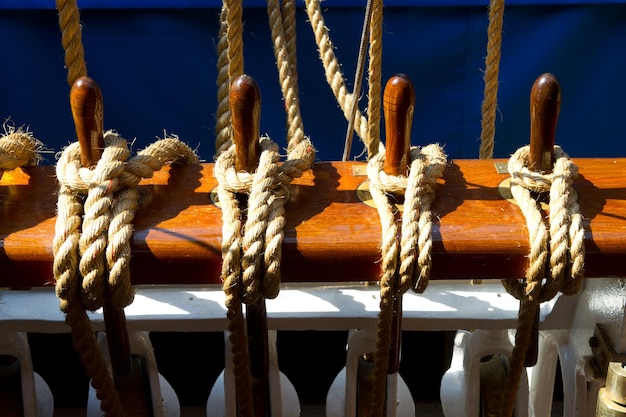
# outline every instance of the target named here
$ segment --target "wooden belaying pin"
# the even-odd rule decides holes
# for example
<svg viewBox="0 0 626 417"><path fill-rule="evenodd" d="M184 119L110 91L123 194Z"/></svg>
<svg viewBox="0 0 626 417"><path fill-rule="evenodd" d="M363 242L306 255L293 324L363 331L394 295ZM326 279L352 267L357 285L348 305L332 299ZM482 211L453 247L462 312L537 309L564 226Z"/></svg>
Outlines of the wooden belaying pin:
<svg viewBox="0 0 626 417"><path fill-rule="evenodd" d="M260 153L259 139L260 135L260 116L261 100L260 91L255 80L244 73L232 82L229 93L233 140L235 147L235 166L237 171L255 172L258 165ZM253 392L255 417L261 417L270 415L269 390L269 349L267 317L265 299L261 296L257 302L246 305L246 325L251 381L251 387Z"/></svg>
<svg viewBox="0 0 626 417"><path fill-rule="evenodd" d="M534 171L548 173L552 172L552 166L554 162L554 147L557 122L560 110L561 98L561 90L560 85L557 79L553 74L545 73L538 77L532 86L530 100L530 146L528 168Z"/></svg>
<svg viewBox="0 0 626 417"><path fill-rule="evenodd" d="M385 87L383 99L386 140L386 150L384 168L386 174L395 176L406 175L408 167L408 159L410 144L410 135L414 110L415 96L413 85L408 77L404 74L399 74L389 79Z"/></svg>
<svg viewBox="0 0 626 417"><path fill-rule="evenodd" d="M413 85L409 78L404 74L399 74L389 79L385 87L383 104L385 124L386 142L386 150L384 170L388 175L407 175L409 160L409 154L411 138L411 129L414 110L415 96ZM402 304L402 294L394 294L394 306L392 328L392 337L388 370L388 374L393 374L398 371L400 363Z"/></svg>
<svg viewBox="0 0 626 417"><path fill-rule="evenodd" d="M229 94L229 101L232 118L233 140L235 147L235 169L238 171L254 172L257 166L260 152L259 142L260 128L260 114L261 100L259 88L255 80L249 76L244 74L235 79L231 86Z"/></svg>
<svg viewBox="0 0 626 417"><path fill-rule="evenodd" d="M532 87L530 97L530 139L528 168L533 171L547 173L552 172L554 161L554 149L556 129L560 109L561 97L561 89L558 81L553 74L545 73L538 77ZM539 330L540 311L539 304L537 304L527 353L525 359L525 366L530 367L536 365L538 358ZM524 303L529 301L521 301L520 307Z"/></svg>
<svg viewBox="0 0 626 417"><path fill-rule="evenodd" d="M76 80L72 86L70 92L70 104L78 140L80 145L81 153L81 165L88 168L94 166L100 158L104 147L103 130L103 101L100 88L94 80L85 76Z"/></svg>
<svg viewBox="0 0 626 417"><path fill-rule="evenodd" d="M103 101L100 89L96 82L87 76L83 76L75 81L70 90L70 104L78 140L80 146L81 162L82 167L90 168L98 163L104 149L103 126ZM115 374L124 375L130 371L131 363L130 344L126 327L126 321L123 309L115 308L106 301L103 310L112 367Z"/></svg>
<svg viewBox="0 0 626 417"><path fill-rule="evenodd" d="M149 397L149 389L146 389L147 380L141 358L132 356L126 318L124 309L116 307L106 300L103 306L103 314L108 347L114 381L120 396L121 403L127 414L139 417L152 415L152 406ZM88 168L97 164L104 150L103 121L103 101L101 92L96 82L90 78L85 76L76 80L70 89L70 103L81 153L81 166Z"/></svg>

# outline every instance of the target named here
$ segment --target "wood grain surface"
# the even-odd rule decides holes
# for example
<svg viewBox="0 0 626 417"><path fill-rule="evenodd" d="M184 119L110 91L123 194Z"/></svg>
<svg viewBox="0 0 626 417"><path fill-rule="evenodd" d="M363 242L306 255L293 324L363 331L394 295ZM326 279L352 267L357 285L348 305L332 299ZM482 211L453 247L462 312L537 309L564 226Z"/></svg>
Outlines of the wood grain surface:
<svg viewBox="0 0 626 417"><path fill-rule="evenodd" d="M380 226L375 208L360 200L357 190L366 180L364 163L354 162L319 163L289 186L290 198L286 205L287 215L282 265L284 282L377 281L380 271ZM434 227L432 279L499 278L522 278L527 262L528 240L525 222L517 206L503 197L497 187L509 176L497 172L495 164L506 160L454 160L449 163L437 188L437 195L432 208L439 220ZM138 284L179 284L218 283L221 263L221 211L211 198L216 184L211 163L186 166L165 167L151 179L142 181L139 186L141 198L132 245L133 283ZM3 271L0 284L7 287L52 285L52 242L54 231L57 186L53 166L30 167L5 172L0 182L0 267ZM581 174L575 183L586 228L586 277L626 276L622 260L626 252L626 159L574 159Z"/></svg>

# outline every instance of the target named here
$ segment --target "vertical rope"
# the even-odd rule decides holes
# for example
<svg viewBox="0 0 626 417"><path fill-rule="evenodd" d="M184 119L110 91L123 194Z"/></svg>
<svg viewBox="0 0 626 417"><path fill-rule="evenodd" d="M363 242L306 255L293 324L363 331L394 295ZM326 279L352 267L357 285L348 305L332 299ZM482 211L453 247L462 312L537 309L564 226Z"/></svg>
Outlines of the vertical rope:
<svg viewBox="0 0 626 417"><path fill-rule="evenodd" d="M370 30L369 69L368 68L369 84L367 116L368 122L368 136L366 143L368 154L368 159L372 158L379 150L380 138L380 130L381 118L380 114L382 83L382 54L383 12L383 0L373 0Z"/></svg>
<svg viewBox="0 0 626 417"><path fill-rule="evenodd" d="M504 0L490 0L487 51L484 79L485 83L484 92L484 100L482 106L482 119L481 142L479 156L482 159L492 159L494 150L495 126L497 107L498 79L501 54L502 33L504 10Z"/></svg>
<svg viewBox="0 0 626 417"><path fill-rule="evenodd" d="M370 33L370 26L372 18L372 7L373 0L367 0L364 19L361 36L356 67L352 97L349 113L348 124L344 146L342 161L346 161L350 158L355 119L356 112L360 98L360 94L363 74L365 66L366 52L366 47L368 43L368 36Z"/></svg>
<svg viewBox="0 0 626 417"><path fill-rule="evenodd" d="M280 6L278 0L268 0L267 8L269 19L276 63L278 70L281 89L284 98L287 114L288 134L288 150L292 150L297 145L304 139L304 129L300 109L297 84L294 40L289 41L286 37L284 24ZM295 15L289 24L290 33L295 34ZM291 46L288 42L292 42Z"/></svg>
<svg viewBox="0 0 626 417"><path fill-rule="evenodd" d="M218 87L217 94L216 124L215 128L216 134L215 148L218 156L228 148L231 142L230 129L229 87L230 87L229 77L227 28L228 10L225 5L221 10L220 19L219 39L217 45L217 77L216 82Z"/></svg>
<svg viewBox="0 0 626 417"><path fill-rule="evenodd" d="M76 0L56 0L56 4L59 14L59 23L62 34L61 42L65 52L65 64L68 70L68 75L67 79L70 86L80 77L87 75L87 71L84 56L79 13Z"/></svg>
<svg viewBox="0 0 626 417"><path fill-rule="evenodd" d="M233 0L224 0L220 18L220 39L218 43L218 101L216 133L216 150L218 155L229 148L231 142L230 133L230 115L228 93L232 80L242 74L244 66L242 7L241 1Z"/></svg>
<svg viewBox="0 0 626 417"><path fill-rule="evenodd" d="M345 82L340 65L334 53L334 46L329 36L328 29L325 25L319 0L305 0L307 13L315 38L318 47L320 58L322 62L327 82L345 116L346 120L349 120L350 114L350 108L349 104L352 100L352 95L346 87ZM367 120L360 111L357 111L355 121L355 132L364 142L368 140L368 124Z"/></svg>

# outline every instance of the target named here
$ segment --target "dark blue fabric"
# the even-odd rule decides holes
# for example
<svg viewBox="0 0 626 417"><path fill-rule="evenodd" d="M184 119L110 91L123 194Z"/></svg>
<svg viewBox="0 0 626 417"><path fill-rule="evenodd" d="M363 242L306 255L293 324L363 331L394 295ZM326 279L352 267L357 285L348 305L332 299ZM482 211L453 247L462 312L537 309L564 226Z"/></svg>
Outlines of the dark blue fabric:
<svg viewBox="0 0 626 417"><path fill-rule="evenodd" d="M139 150L166 132L178 134L208 161L214 159L214 114L216 106L216 53L219 8L189 9L82 9L83 37L89 74L98 82L104 94L104 124L130 139L137 138L133 146ZM618 4L539 6L510 5L506 7L500 78L499 117L496 129L496 156L505 157L529 140L529 94L533 81L543 72L553 72L561 81L563 97L556 141L574 156L622 156L626 154L626 125L623 121L626 79L626 7ZM487 10L485 6L456 7L390 7L385 9L383 79L402 71L412 78L417 96L412 138L414 144L442 143L451 158L474 158L478 156L484 64L486 50ZM3 52L3 64L0 68L0 116L18 126L26 125L55 152L75 139L68 101L68 91L56 11L51 8L42 10L5 10L0 13L0 47ZM340 160L347 125L327 85L305 11L298 10L298 65L301 103L305 129L319 150L319 160ZM284 146L284 111L264 8L245 8L245 70L258 81L263 98L261 130ZM344 74L352 85L363 8L325 8L327 22ZM356 137L353 156L364 149ZM54 153L48 154L45 162L54 164Z"/></svg>
<svg viewBox="0 0 626 417"><path fill-rule="evenodd" d="M212 8L221 7L221 0L78 0L78 4L81 9L89 9L154 8L186 9L191 8ZM490 0L386 0L385 7L413 7L434 6L438 7L457 6L486 6ZM624 3L625 0L507 0L506 5L560 5ZM55 9L55 0L0 0L0 9ZM325 7L364 7L366 0L322 0ZM266 0L244 0L244 7L265 7ZM300 5L304 4L304 0L298 0Z"/></svg>

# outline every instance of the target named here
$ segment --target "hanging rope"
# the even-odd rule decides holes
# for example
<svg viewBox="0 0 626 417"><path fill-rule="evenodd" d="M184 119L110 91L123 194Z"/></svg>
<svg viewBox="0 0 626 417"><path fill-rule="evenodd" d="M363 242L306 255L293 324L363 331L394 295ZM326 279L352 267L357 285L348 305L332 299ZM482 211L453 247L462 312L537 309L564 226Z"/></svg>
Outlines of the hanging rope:
<svg viewBox="0 0 626 417"><path fill-rule="evenodd" d="M344 114L346 120L350 120L350 103L354 100L353 96L346 87L344 77L341 71L340 66L334 52L334 46L329 36L328 29L325 25L319 0L305 0L306 8L310 23L313 30L321 61L323 65L327 82ZM371 146L368 142L369 138L367 120L360 111L356 111L354 127L356 133L364 142L368 148Z"/></svg>
<svg viewBox="0 0 626 417"><path fill-rule="evenodd" d="M482 105L481 138L481 142L479 154L480 159L489 159L493 158L497 104L498 82L501 53L502 34L504 11L504 0L490 0L487 51L485 66L484 80L485 84L484 91L484 100Z"/></svg>
<svg viewBox="0 0 626 417"><path fill-rule="evenodd" d="M242 1L233 0L224 0L220 16L220 36L217 47L218 57L217 65L218 105L216 111L216 155L220 154L230 147L232 141L230 127L229 90L233 79L243 74L244 63L243 42Z"/></svg>
<svg viewBox="0 0 626 417"><path fill-rule="evenodd" d="M81 77L87 75L86 63L85 63L80 21L78 8L75 0L56 0L56 4L59 14L59 23L62 34L61 42L65 52L65 65L68 71L68 85L73 85L76 80Z"/></svg>
<svg viewBox="0 0 626 417"><path fill-rule="evenodd" d="M524 361L531 337L531 332L539 304L553 298L559 291L567 295L574 295L581 289L584 272L584 229L576 192L572 185L578 174L577 168L566 153L556 145L554 149L555 163L551 174L542 174L528 169L529 145L521 148L510 158L508 168L512 178L511 191L525 217L530 241L529 264L524 281L510 280L502 280L503 285L509 294L521 301L514 347L504 390L501 416L507 417L512 415L516 400L520 377L524 369ZM532 193L549 193L549 230L544 223L544 217Z"/></svg>
<svg viewBox="0 0 626 417"><path fill-rule="evenodd" d="M382 45L383 23L383 0L372 0L372 8L370 28L369 66L368 71L369 82L367 115L368 123L368 136L365 141L368 153L368 160L372 158L378 151L380 140L380 135L381 115L380 117L382 82Z"/></svg>
<svg viewBox="0 0 626 417"><path fill-rule="evenodd" d="M296 63L295 36L295 5L291 4L294 0L285 1L282 11L278 0L268 0L267 7L276 63L278 69L279 79L287 113L287 131L288 145L286 149L290 150L303 141L305 137L303 123L300 111L300 104L298 94ZM287 29L289 34L292 37L287 37Z"/></svg>
<svg viewBox="0 0 626 417"><path fill-rule="evenodd" d="M432 230L432 216L430 206L435 196L435 187L437 179L442 177L447 161L442 148L438 145L433 144L422 148L414 147L410 150L411 163L408 177L387 175L383 170L385 153L382 144L376 155L368 163L368 177L370 181L370 192L377 208L382 228L382 275L380 281L380 310L377 331L377 344L374 356L374 386L372 390L371 416L384 416L386 384L385 386L391 342L391 324L393 312L393 297L400 297L410 288L419 293L423 292L428 284L431 266ZM401 240L398 242L398 229L393 206L387 197L387 193L404 194L405 200L402 218Z"/></svg>

